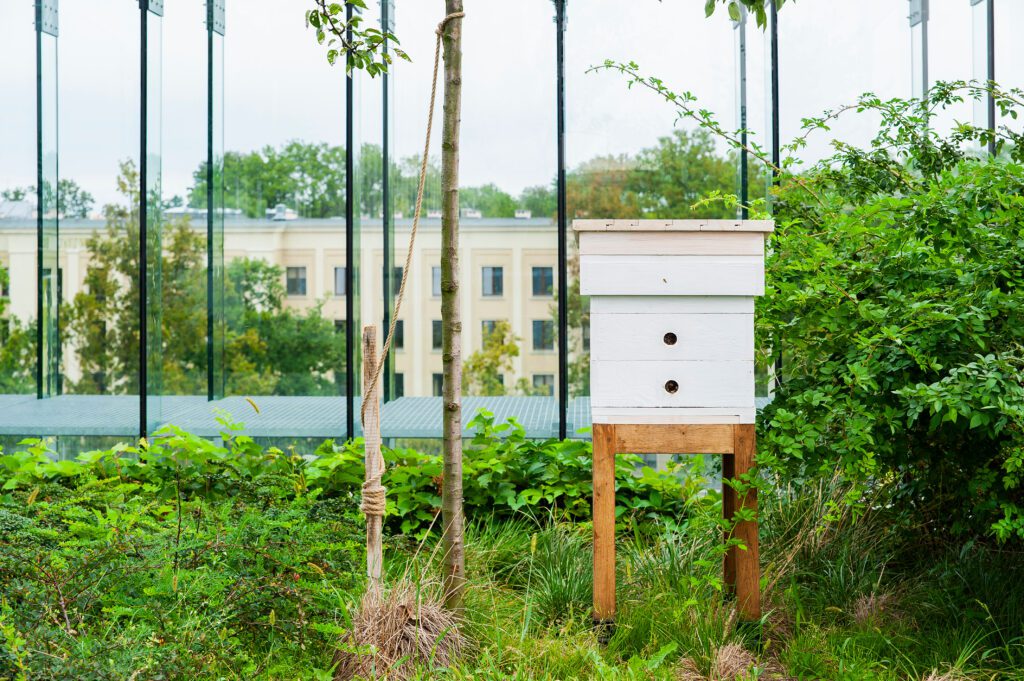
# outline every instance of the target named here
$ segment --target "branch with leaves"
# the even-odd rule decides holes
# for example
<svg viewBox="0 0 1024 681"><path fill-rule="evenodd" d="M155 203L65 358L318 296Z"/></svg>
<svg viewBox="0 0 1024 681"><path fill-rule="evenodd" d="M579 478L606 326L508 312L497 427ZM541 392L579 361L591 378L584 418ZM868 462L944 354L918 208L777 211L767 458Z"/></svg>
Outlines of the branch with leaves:
<svg viewBox="0 0 1024 681"><path fill-rule="evenodd" d="M390 47L394 55L407 61L411 61L408 55L398 47L399 41L395 35L376 26L364 26L364 19L357 10L368 10L365 0L346 0L342 2L328 2L324 0L313 0L315 8L306 12L306 26L315 28L318 44L328 46L327 60L333 66L340 55L346 58L346 72L361 68L372 77L387 72L393 61L392 54L385 51L385 46ZM347 19L347 7L354 8L351 18Z"/></svg>

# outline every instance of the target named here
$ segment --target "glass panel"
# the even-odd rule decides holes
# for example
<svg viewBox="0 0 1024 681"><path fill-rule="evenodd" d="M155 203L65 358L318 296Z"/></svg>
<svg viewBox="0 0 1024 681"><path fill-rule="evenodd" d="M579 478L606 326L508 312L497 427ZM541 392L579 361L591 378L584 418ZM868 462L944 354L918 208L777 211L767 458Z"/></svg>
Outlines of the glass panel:
<svg viewBox="0 0 1024 681"><path fill-rule="evenodd" d="M146 210L143 223L143 231L146 242L146 325L145 329L146 385L146 431L150 432L162 425L163 417L162 382L164 354L162 325L163 279L163 263L162 216L163 204L162 181L162 45L162 17L152 12L146 12L146 46L144 55L146 72L146 153L145 186ZM200 129L196 129L197 137Z"/></svg>
<svg viewBox="0 0 1024 681"><path fill-rule="evenodd" d="M58 175L58 63L58 37L42 33L39 37L40 72L38 105L40 170L37 198L39 261L39 297L38 308L39 330L37 338L40 349L37 360L39 369L38 397L50 397L60 394L60 335L59 312L61 296L61 269L59 259L59 227L61 191Z"/></svg>
<svg viewBox="0 0 1024 681"><path fill-rule="evenodd" d="M37 39L34 27L34 8L31 2L0 3L0 89L6 101L19 104L3 108L3 123L0 127L0 165L0 403L6 411L10 405L31 402L37 391L37 304L38 290L37 267L37 144ZM44 83L51 95L48 105L54 106L56 81L52 74ZM16 432L4 429L0 436L11 435L13 442L30 431Z"/></svg>
<svg viewBox="0 0 1024 681"><path fill-rule="evenodd" d="M940 2L936 0L929 3L928 42L929 46L928 61L929 84L944 81L968 81L973 77L972 32L972 8L969 0L960 0ZM964 102L954 104L937 115L933 122L935 129L941 134L945 134L959 122L971 122L973 118L973 102L967 98Z"/></svg>
<svg viewBox="0 0 1024 681"><path fill-rule="evenodd" d="M557 262L554 184L556 166L555 53L554 8L550 0L528 0L516 3L490 3L473 17L473 30L463 32L464 84L460 169L461 205L459 265L464 363L464 417L467 422L480 408L490 409L501 421L510 415L525 417L526 431L537 438L557 434L557 403L551 397L539 397L531 379L534 374L557 374L557 352L533 350L533 321L555 322L553 295L534 296L534 267L554 270ZM443 88L439 88L421 225L400 318L406 323L405 349L395 354L396 372L403 375L405 401L441 395L442 356L439 347L441 298L440 203L441 114ZM434 51L434 28L440 18L436 5L406 1L398 5L397 32L413 62L400 62L394 72L393 162L390 167L394 195L395 265L402 265L408 244L426 119ZM385 436L403 438L403 423L384 422ZM431 400L423 408L438 409L433 437L440 437L440 403ZM368 293L364 309L368 319L371 305L380 309L376 294ZM484 352L486 331L503 334ZM364 279L368 286L380 286L376 261L373 280ZM372 319L382 319L382 311L375 311ZM526 408L521 400L536 400Z"/></svg>
<svg viewBox="0 0 1024 681"><path fill-rule="evenodd" d="M64 404L60 409L53 431L80 435L133 436L139 433L140 222L140 190L152 190L160 175L147 179L147 187L140 188L140 11L137 4L120 0L98 0L88 3L61 3L60 97L61 177L65 202L76 196L74 210L70 206L61 221L61 261L64 268L62 326ZM97 26L102 26L105 39L97 40Z"/></svg>
<svg viewBox="0 0 1024 681"><path fill-rule="evenodd" d="M209 119L207 159L212 169L208 174L207 263L207 325L208 361L207 391L209 399L218 399L226 396L226 371L225 360L227 328L225 254L225 202L224 103L224 35L210 30L208 37L209 43L209 63L207 104Z"/></svg>
<svg viewBox="0 0 1024 681"><path fill-rule="evenodd" d="M569 433L590 423L590 392L589 299L579 294L579 258L570 222L577 218L667 218L734 217L735 210L718 202L695 208L694 203L714 190L727 195L736 193L738 156L722 143L687 120L677 120L676 109L645 89L629 88L623 75L607 70L587 71L609 59L619 62L636 61L643 76L655 76L676 92L692 91L700 107L710 110L727 130L736 128L736 34L727 13L722 10L706 20L701 2L623 3L599 0L581 8L569 2L566 39L567 117L567 202L570 231L568 236L569 276L569 348L568 365L570 397ZM757 43L748 50L748 74L760 73L753 53L761 50ZM695 59L695 55L715 55L711 58ZM760 30L748 27L748 37ZM748 76L748 86L758 79Z"/></svg>
<svg viewBox="0 0 1024 681"><path fill-rule="evenodd" d="M336 296L335 268L346 268L345 181L345 66L329 66L324 49L304 25L302 8L275 0L237 0L226 4L226 38L215 37L214 58L218 59L222 40L228 41L222 82L215 73L215 89L224 91L224 110L215 109L214 119L224 118L224 256L226 263L225 334L226 398L221 404L256 437L345 437L345 298ZM260 411L252 409L243 399L250 396Z"/></svg>
<svg viewBox="0 0 1024 681"><path fill-rule="evenodd" d="M995 4L995 31L994 42L996 62L995 75L996 82L1004 89L1015 88L1024 90L1024 46L1019 37L1019 27L1024 25L1024 3L1016 2L1000 2ZM1008 116L1002 116L997 110L997 126L1007 126L1018 132L1024 131L1024 117L1012 118Z"/></svg>

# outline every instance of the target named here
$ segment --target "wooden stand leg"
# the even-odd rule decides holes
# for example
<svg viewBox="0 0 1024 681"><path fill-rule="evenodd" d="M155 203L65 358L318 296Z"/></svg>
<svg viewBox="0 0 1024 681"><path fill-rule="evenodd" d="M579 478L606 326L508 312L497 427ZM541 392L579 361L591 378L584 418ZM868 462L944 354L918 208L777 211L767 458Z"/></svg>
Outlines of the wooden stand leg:
<svg viewBox="0 0 1024 681"><path fill-rule="evenodd" d="M736 492L726 481L735 477L735 454L723 454L722 459L722 495L723 517L727 522L733 519L736 507ZM739 550L735 547L731 547L726 550L724 558L723 573L723 580L725 592L731 595L735 593L736 581L736 555ZM726 530L724 538L727 543L733 535L731 530Z"/></svg>
<svg viewBox="0 0 1024 681"><path fill-rule="evenodd" d="M735 536L743 541L746 550L737 550L735 557L735 573L736 593L740 617L744 620L757 620L761 616L758 524L756 520L739 522L734 531ZM755 426L751 424L741 424L734 427L735 476L744 475L754 467L756 452ZM751 488L744 493L741 498L736 500L737 508L748 509L757 512L757 489Z"/></svg>
<svg viewBox="0 0 1024 681"><path fill-rule="evenodd" d="M593 533L594 553L593 576L593 616L596 624L609 625L614 621L616 600L615 593L615 426L610 424L593 424Z"/></svg>

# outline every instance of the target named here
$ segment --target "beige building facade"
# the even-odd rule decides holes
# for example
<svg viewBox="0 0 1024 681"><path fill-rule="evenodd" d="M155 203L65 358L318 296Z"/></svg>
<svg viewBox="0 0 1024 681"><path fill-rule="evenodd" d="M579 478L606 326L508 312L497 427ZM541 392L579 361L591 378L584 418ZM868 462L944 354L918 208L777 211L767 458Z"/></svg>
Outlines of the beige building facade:
<svg viewBox="0 0 1024 681"><path fill-rule="evenodd" d="M486 327L499 320L508 320L521 349L503 383L511 388L522 378L540 394L553 393L558 364L555 331L555 278L557 270L557 230L550 219L463 218L460 227L460 274L462 285L463 348L466 356L481 348ZM343 220L256 220L228 218L225 222L225 261L241 258L262 259L281 267L284 272L287 306L305 310L322 302L324 316L340 326L345 323L345 225ZM440 219L424 218L417 236L405 300L398 317L401 324L399 344L395 351L396 390L400 395L425 396L437 394L442 364L439 342L440 316L439 264L440 260ZM34 220L0 220L0 263L9 271L8 314L26 321L36 316L36 232ZM381 220L363 220L360 231L358 296L361 324L383 323L383 283L384 261ZM85 243L94 231L106 229L101 220L70 220L61 222L59 254L63 301L70 301L83 286L90 255ZM404 264L412 221L400 219L395 228L395 264L398 269ZM73 376L77 367L65 366L65 370ZM397 291L400 275L397 271L394 285Z"/></svg>

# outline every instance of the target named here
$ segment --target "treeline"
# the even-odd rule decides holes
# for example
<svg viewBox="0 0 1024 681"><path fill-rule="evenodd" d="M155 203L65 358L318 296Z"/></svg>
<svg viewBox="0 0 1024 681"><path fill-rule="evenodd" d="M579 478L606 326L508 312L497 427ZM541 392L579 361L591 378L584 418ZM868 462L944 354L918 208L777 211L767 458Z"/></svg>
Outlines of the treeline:
<svg viewBox="0 0 1024 681"><path fill-rule="evenodd" d="M634 155L601 156L580 165L567 173L567 202L570 216L677 218L694 217L731 217L734 211L718 203L693 208L703 196L736 193L736 157L719 153L709 132L677 130ZM246 153L226 152L224 166L225 206L252 218L261 217L278 205L286 205L302 217L315 218L342 217L345 213L345 148L321 143L293 141L279 147L268 146ZM516 197L494 184L462 187L459 202L464 209L479 210L484 218L512 218L518 210L529 210L534 217L555 217L556 193L554 178L549 183L527 187ZM359 214L377 218L383 211L383 161L380 145L363 144L357 162ZM414 208L420 158L411 156L389 162L390 189L395 213L410 217ZM425 186L424 213L440 209L440 167L435 159L429 160ZM207 195L205 163L194 172L194 186L189 190L188 205L204 209ZM763 187L763 173L753 172L750 186Z"/></svg>

